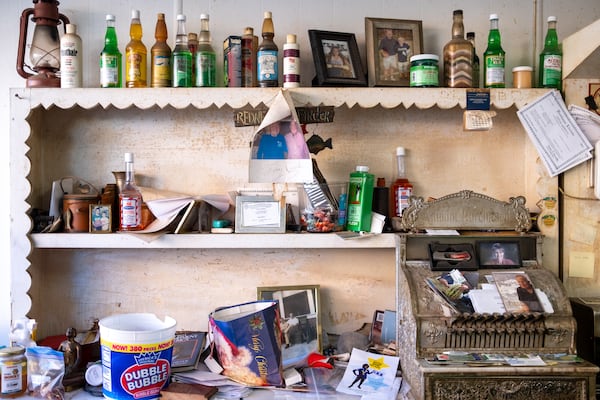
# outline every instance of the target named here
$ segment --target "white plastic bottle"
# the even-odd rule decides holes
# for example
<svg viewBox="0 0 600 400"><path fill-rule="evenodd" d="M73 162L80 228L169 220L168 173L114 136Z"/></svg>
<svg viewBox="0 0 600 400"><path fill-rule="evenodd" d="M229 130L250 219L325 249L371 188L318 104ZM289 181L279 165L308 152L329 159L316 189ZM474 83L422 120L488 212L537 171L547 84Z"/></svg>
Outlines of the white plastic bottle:
<svg viewBox="0 0 600 400"><path fill-rule="evenodd" d="M283 87L286 88L300 87L300 54L299 47L296 41L296 34L287 34L287 41L283 46L283 76L284 80Z"/></svg>
<svg viewBox="0 0 600 400"><path fill-rule="evenodd" d="M66 34L61 37L60 42L60 60L61 82L61 88L78 88L82 87L82 43L81 39L76 32L76 25L72 24L66 24Z"/></svg>

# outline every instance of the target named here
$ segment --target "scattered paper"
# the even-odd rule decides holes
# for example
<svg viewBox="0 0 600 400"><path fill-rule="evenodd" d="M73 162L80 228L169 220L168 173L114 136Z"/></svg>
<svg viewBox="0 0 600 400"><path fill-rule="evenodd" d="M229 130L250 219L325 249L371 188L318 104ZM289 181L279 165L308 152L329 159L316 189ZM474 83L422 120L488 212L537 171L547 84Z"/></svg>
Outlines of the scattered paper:
<svg viewBox="0 0 600 400"><path fill-rule="evenodd" d="M337 388L338 392L357 395L364 395L377 393L387 395L389 399L396 398L399 388L395 383L399 362L399 357L387 356L368 352L354 348L351 353L351 357L346 368L344 375Z"/></svg>
<svg viewBox="0 0 600 400"><path fill-rule="evenodd" d="M569 277L587 278L591 278L590 279L594 277L594 266L595 254L591 252L571 251L569 261Z"/></svg>

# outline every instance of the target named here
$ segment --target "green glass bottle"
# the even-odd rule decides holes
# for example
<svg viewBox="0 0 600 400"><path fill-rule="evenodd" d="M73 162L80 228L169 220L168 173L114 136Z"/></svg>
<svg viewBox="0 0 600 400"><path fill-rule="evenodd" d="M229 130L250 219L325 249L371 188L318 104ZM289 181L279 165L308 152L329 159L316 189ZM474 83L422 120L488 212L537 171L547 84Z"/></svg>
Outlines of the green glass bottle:
<svg viewBox="0 0 600 400"><path fill-rule="evenodd" d="M539 67L539 77L538 86L542 88L554 88L558 90L562 90L562 52L559 43L556 29L557 19L555 16L549 16L547 20L548 26L544 47L540 55Z"/></svg>
<svg viewBox="0 0 600 400"><path fill-rule="evenodd" d="M484 53L484 88L505 88L505 52L501 46L501 38L498 25L498 14L490 14L490 29L488 37L488 45L486 50Z"/></svg>
<svg viewBox="0 0 600 400"><path fill-rule="evenodd" d="M110 14L105 16L107 25L105 36L105 44L100 56L100 86L104 88L118 87L122 87L122 55L118 48L117 37L114 25L115 23L115 16Z"/></svg>
<svg viewBox="0 0 600 400"><path fill-rule="evenodd" d="M192 54L188 46L188 40L185 28L186 16L180 14L176 16L178 25L176 38L175 47L172 53L172 87L193 87L192 74Z"/></svg>
<svg viewBox="0 0 600 400"><path fill-rule="evenodd" d="M201 14L200 18L201 22L200 32L198 38L199 43L196 53L196 59L195 86L200 87L216 87L216 54L211 44L211 36L209 28L209 14Z"/></svg>

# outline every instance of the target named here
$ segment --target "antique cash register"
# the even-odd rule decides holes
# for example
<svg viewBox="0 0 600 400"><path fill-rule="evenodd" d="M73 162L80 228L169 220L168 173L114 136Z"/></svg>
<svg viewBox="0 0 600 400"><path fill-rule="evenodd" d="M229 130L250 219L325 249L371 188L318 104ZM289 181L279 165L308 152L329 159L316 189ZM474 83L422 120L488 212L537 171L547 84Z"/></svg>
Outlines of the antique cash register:
<svg viewBox="0 0 600 400"><path fill-rule="evenodd" d="M599 367L575 357L575 342L576 324L565 289L553 273L542 266L542 234L528 231L532 226L530 215L521 196L502 201L470 191L462 191L431 201L414 197L403 215L401 225L407 233L397 234L397 278L398 324L397 339L403 377L410 385L412 395L417 399L574 399L595 399L595 378ZM510 302L521 304L514 290L514 300L499 295L509 286L495 282L503 311L475 312L472 308L466 309L431 284L454 269L476 281L470 282L472 289L509 274L526 276L534 286L544 309L515 308ZM510 256L517 259L507 262L497 261L487 265L483 252L493 252L491 243L499 243L506 251L519 252ZM433 235L425 233L426 229L457 230L461 235ZM539 356L544 362L519 365L519 360ZM459 355L456 362L452 362L452 355ZM447 360L439 355L449 356Z"/></svg>

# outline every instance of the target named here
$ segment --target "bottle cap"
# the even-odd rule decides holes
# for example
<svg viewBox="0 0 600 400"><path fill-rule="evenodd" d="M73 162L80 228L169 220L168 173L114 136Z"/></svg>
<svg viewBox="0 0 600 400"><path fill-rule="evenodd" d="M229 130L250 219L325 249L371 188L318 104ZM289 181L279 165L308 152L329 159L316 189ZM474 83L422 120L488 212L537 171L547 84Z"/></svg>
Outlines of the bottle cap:
<svg viewBox="0 0 600 400"><path fill-rule="evenodd" d="M264 14L264 18L270 18L268 19L272 18L272 12L270 11L265 11Z"/></svg>
<svg viewBox="0 0 600 400"><path fill-rule="evenodd" d="M244 30L244 35L253 35L254 31L253 33L253 28L251 27L246 27Z"/></svg>
<svg viewBox="0 0 600 400"><path fill-rule="evenodd" d="M396 150L396 155L399 156L404 156L405 154L405 148L403 147L397 147Z"/></svg>
<svg viewBox="0 0 600 400"><path fill-rule="evenodd" d="M203 20L209 20L209 14L203 13L200 15L200 19Z"/></svg>
<svg viewBox="0 0 600 400"><path fill-rule="evenodd" d="M296 35L294 34L287 34L286 38L287 42L287 43L291 44L295 44L296 42Z"/></svg>
<svg viewBox="0 0 600 400"><path fill-rule="evenodd" d="M453 15L461 15L463 14L463 10L461 9L457 9L459 10L454 10L453 13Z"/></svg>
<svg viewBox="0 0 600 400"><path fill-rule="evenodd" d="M466 35L467 38L474 38L475 36L475 32L467 32Z"/></svg>
<svg viewBox="0 0 600 400"><path fill-rule="evenodd" d="M547 22L555 22L557 21L557 17L555 16L550 16L547 18Z"/></svg>
<svg viewBox="0 0 600 400"><path fill-rule="evenodd" d="M124 154L124 160L126 163L129 162L134 162L134 157L133 153L128 152Z"/></svg>
<svg viewBox="0 0 600 400"><path fill-rule="evenodd" d="M420 55L415 55L410 57L410 61L430 60L439 61L439 56L435 54L418 54Z"/></svg>
<svg viewBox="0 0 600 400"><path fill-rule="evenodd" d="M517 66L512 69L513 72L528 71L533 71L533 68L529 66Z"/></svg>
<svg viewBox="0 0 600 400"><path fill-rule="evenodd" d="M490 14L489 19L490 20L497 20L499 19L497 14Z"/></svg>
<svg viewBox="0 0 600 400"><path fill-rule="evenodd" d="M197 41L198 39L198 37L196 33L188 33L188 41Z"/></svg>
<svg viewBox="0 0 600 400"><path fill-rule="evenodd" d="M98 386L102 385L102 381L103 377L102 372L102 365L99 363L95 363L90 365L87 369L85 373L85 379L87 383L91 386Z"/></svg>
<svg viewBox="0 0 600 400"><path fill-rule="evenodd" d="M132 9L131 12L131 18L134 19L140 19L140 10Z"/></svg>
<svg viewBox="0 0 600 400"><path fill-rule="evenodd" d="M115 16L111 14L107 14L106 17L106 21L115 21Z"/></svg>
<svg viewBox="0 0 600 400"><path fill-rule="evenodd" d="M65 29L66 27L66 33L69 34L75 34L77 29L75 28L78 27L74 24L66 24Z"/></svg>
<svg viewBox="0 0 600 400"><path fill-rule="evenodd" d="M358 165L360 166L356 166L356 171L361 172L367 172L369 171L369 167L367 166Z"/></svg>
<svg viewBox="0 0 600 400"><path fill-rule="evenodd" d="M177 21L186 21L186 19L185 15L181 14L178 14L176 18Z"/></svg>

